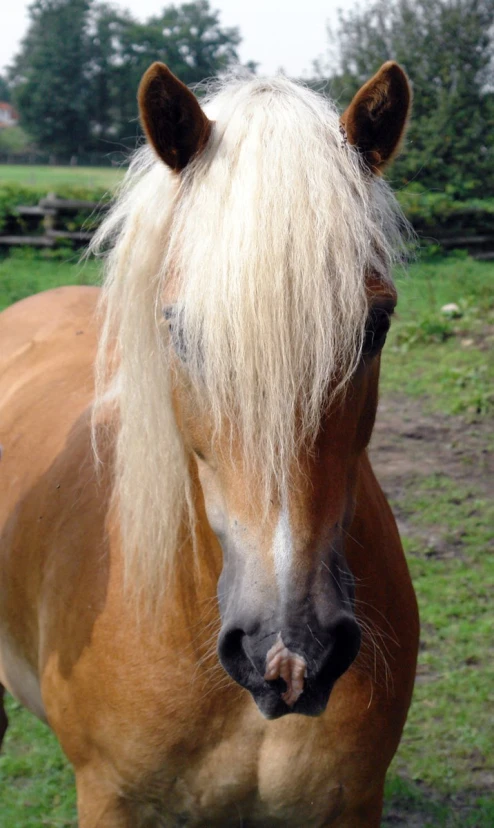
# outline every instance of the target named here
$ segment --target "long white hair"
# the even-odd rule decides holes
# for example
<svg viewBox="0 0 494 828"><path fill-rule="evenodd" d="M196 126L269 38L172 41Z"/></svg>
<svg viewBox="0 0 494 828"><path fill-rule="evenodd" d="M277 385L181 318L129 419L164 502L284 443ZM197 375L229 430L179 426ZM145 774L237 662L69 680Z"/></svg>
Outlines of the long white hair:
<svg viewBox="0 0 494 828"><path fill-rule="evenodd" d="M95 250L109 247L103 296L104 320L98 357L95 423L112 387L119 417L114 491L120 514L123 545L129 581L152 596L162 593L167 566L173 563L184 528L193 524L194 513L187 458L172 409L170 395L170 335L162 314L162 296L173 292L174 320L186 358L186 371L210 411L218 432L233 422L246 459L265 489L289 482L289 469L303 441L311 444L330 394L343 390L359 361L368 306L364 275L370 271L389 281L393 262L403 254L403 218L387 185L364 171L357 152L341 136L338 113L330 101L282 77L226 80L206 102L205 111L216 122L207 147L180 176L171 173L148 146L137 151L114 205L92 244Z"/></svg>

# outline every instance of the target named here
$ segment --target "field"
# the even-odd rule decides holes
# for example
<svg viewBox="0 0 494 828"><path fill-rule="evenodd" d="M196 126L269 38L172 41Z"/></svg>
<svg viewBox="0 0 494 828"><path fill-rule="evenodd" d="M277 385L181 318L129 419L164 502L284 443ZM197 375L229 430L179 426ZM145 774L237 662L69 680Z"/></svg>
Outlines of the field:
<svg viewBox="0 0 494 828"><path fill-rule="evenodd" d="M15 184L38 189L45 187L47 192L56 191L58 187L72 185L90 189L94 188L98 189L103 188L113 189L123 175L122 171L118 168L107 167L47 166L0 165L0 184Z"/></svg>
<svg viewBox="0 0 494 828"><path fill-rule="evenodd" d="M464 828L490 828L494 823L494 710L492 704L494 627L489 611L494 573L492 550L494 518L493 471L494 429L493 422L494 264L480 263L459 254L415 263L408 276L397 275L400 298L399 309L384 353L381 404L372 447L373 462L397 517L420 604L422 636L415 696L402 743L388 775L384 826ZM0 828L76 826L72 775L51 733L9 698L8 708L11 724L0 760ZM44 287L71 282L98 281L98 269L91 261L82 271L76 263L22 253L0 261L0 307ZM455 302L459 310L452 319L441 312L442 305Z"/></svg>

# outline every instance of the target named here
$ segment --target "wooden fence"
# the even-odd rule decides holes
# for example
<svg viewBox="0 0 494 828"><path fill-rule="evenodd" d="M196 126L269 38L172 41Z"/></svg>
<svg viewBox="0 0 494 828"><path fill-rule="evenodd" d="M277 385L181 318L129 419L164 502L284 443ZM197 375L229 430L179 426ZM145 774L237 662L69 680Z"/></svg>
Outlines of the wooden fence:
<svg viewBox="0 0 494 828"><path fill-rule="evenodd" d="M88 244L92 237L98 222L91 221L92 229L85 229L75 230L66 229L67 218L82 213L84 217L88 217L97 210L99 216L105 210L105 205L90 201L61 199L54 194L48 194L45 198L41 199L37 206L18 206L15 211L19 219L19 230L14 234L0 235L0 245L4 247L25 246L44 248L52 248L62 241L69 241L72 246L83 246Z"/></svg>
<svg viewBox="0 0 494 828"><path fill-rule="evenodd" d="M450 250L459 249L466 250L474 259L481 260L494 260L494 234L473 234L468 235L454 234L445 231L443 227L438 228L433 228L425 232L418 230L418 235L423 245L435 244L440 246L446 252Z"/></svg>
<svg viewBox="0 0 494 828"><path fill-rule="evenodd" d="M88 245L107 206L89 201L61 199L52 193L39 201L38 206L18 206L15 211L19 219L16 234L0 235L0 246L9 247L21 245L42 248L51 248L62 242L68 242L75 247ZM490 221L481 229L475 226L475 215L471 225L466 224L460 228L446 224L438 227L427 227L418 223L416 229L423 245L438 244L446 251L454 249L464 249L477 260L494 260L494 247L493 218L489 216ZM81 229L67 229L67 224L74 223L75 214L81 214ZM84 224L90 216L91 221Z"/></svg>

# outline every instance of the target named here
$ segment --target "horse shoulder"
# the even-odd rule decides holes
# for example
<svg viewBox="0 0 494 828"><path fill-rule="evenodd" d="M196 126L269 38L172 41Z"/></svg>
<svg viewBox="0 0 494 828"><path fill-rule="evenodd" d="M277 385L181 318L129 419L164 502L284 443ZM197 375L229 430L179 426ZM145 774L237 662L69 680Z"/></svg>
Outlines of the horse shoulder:
<svg viewBox="0 0 494 828"><path fill-rule="evenodd" d="M50 547L54 540L62 537L63 513L58 507L67 478L62 478L59 472L60 460L75 425L87 407L92 395L92 368L96 345L95 311L98 294L96 288L75 287L51 290L13 305L0 315L0 339L2 343L2 356L0 362L0 441L2 448L0 467L0 553L2 577L0 581L0 647L2 663L0 680L40 717L45 715L39 692L39 660L42 624L37 612L40 602ZM72 462L72 479L78 478L79 467Z"/></svg>

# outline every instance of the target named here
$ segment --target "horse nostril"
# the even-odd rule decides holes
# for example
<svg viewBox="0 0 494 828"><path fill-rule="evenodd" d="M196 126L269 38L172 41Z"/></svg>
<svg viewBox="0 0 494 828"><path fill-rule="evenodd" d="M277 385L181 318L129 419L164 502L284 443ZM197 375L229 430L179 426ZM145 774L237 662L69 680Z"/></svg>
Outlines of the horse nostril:
<svg viewBox="0 0 494 828"><path fill-rule="evenodd" d="M359 652L361 640L361 632L359 626L353 617L344 612L337 620L333 626L331 632L333 642L325 660L323 671L330 674L333 681L340 677L351 665Z"/></svg>
<svg viewBox="0 0 494 828"><path fill-rule="evenodd" d="M241 629L232 629L222 634L220 638L219 645L219 650L220 658L223 657L228 660L235 655L239 650L241 648L242 640L245 634Z"/></svg>
<svg viewBox="0 0 494 828"><path fill-rule="evenodd" d="M218 656L221 664L227 673L236 681L243 686L248 686L248 683L254 669L248 657L244 647L244 641L246 634L244 630L240 628L233 628L225 631L221 634L218 643Z"/></svg>

